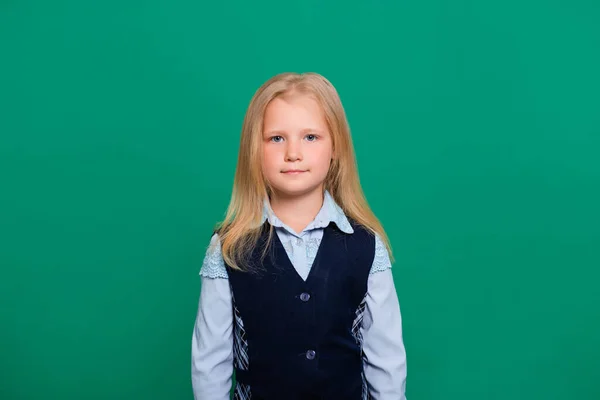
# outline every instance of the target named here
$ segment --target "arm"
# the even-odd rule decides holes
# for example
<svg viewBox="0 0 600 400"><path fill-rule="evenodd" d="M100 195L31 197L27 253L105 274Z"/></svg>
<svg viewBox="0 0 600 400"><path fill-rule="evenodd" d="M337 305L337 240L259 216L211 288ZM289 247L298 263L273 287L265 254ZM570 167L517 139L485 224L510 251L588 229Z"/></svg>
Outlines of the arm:
<svg viewBox="0 0 600 400"><path fill-rule="evenodd" d="M229 283L221 255L219 241L216 233L211 240L211 245L207 251L200 274L202 282L198 311L195 323L192 340L192 383L195 400L229 400L233 370L233 346L232 325L233 321L231 295Z"/></svg>
<svg viewBox="0 0 600 400"><path fill-rule="evenodd" d="M376 255L368 282L368 288L365 312L362 328L363 344L363 349L366 359L364 365L365 374L371 395L375 400L406 400L405 393L407 369L405 348L403 343L402 322L399 304L391 270L391 266L388 253L377 236L376 245Z"/></svg>

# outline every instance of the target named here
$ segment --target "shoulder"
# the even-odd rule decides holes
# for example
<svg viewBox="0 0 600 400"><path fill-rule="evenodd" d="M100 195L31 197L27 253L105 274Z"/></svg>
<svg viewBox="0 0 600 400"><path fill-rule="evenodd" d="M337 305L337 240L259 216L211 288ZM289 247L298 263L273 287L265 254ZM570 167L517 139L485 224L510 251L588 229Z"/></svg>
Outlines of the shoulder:
<svg viewBox="0 0 600 400"><path fill-rule="evenodd" d="M375 236L375 254L372 267L370 273L372 274L384 271L392 267L390 258L389 253L383 241L377 233Z"/></svg>
<svg viewBox="0 0 600 400"><path fill-rule="evenodd" d="M384 271L392 267L389 253L385 244L379 234L375 234L364 226L350 218L348 220L355 232L351 235L356 245L367 243L367 247L373 251L373 259L370 274Z"/></svg>
<svg viewBox="0 0 600 400"><path fill-rule="evenodd" d="M373 274L387 270L392 268L389 253L385 244L379 234L375 234L362 225L349 218L349 221L353 228L355 233L353 235L357 233L361 236L369 238L369 244L374 250L374 256L370 273Z"/></svg>
<svg viewBox="0 0 600 400"><path fill-rule="evenodd" d="M200 270L200 274L202 277L216 279L220 278L223 279L227 279L228 277L224 261L222 256L220 239L218 233L213 233L206 251L204 259Z"/></svg>

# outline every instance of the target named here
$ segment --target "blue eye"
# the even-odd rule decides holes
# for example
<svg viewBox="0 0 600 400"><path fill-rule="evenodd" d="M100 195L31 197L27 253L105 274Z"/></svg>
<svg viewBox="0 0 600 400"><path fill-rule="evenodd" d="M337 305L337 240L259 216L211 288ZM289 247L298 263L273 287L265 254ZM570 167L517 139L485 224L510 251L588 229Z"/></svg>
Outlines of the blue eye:
<svg viewBox="0 0 600 400"><path fill-rule="evenodd" d="M274 140L277 139L284 139L280 136L274 136L270 138L271 141L277 143L281 142L278 140Z"/></svg>
<svg viewBox="0 0 600 400"><path fill-rule="evenodd" d="M315 141L317 140L317 136L313 134L310 134L305 137L308 139L310 140L308 141Z"/></svg>

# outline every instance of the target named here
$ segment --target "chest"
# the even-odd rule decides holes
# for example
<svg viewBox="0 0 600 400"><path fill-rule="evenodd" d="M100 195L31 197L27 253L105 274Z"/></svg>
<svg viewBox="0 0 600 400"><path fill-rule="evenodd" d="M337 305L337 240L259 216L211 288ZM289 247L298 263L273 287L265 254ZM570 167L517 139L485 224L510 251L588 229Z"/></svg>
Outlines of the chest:
<svg viewBox="0 0 600 400"><path fill-rule="evenodd" d="M270 243L266 243L267 238L263 235L256 250L251 254L251 264L259 267L252 272L244 272L228 269L232 295L236 306L244 317L245 323L260 326L268 326L270 320L289 320L292 325L296 320L311 321L316 325L338 318L350 318L366 294L368 276L374 255L374 239L364 232L356 232L351 235L346 234L330 226L323 230L322 235L315 249L311 267L304 277L295 268L283 243L277 235L273 235ZM263 255L265 245L267 250Z"/></svg>

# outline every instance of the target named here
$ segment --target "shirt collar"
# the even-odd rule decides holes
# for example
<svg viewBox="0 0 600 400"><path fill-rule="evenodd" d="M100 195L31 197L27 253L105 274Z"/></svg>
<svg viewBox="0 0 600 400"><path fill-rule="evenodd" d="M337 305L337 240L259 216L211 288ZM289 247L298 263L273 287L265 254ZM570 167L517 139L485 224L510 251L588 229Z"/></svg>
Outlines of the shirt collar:
<svg viewBox="0 0 600 400"><path fill-rule="evenodd" d="M303 231L327 227L333 221L341 231L348 234L352 234L354 231L346 216L340 206L335 201L328 191L326 190L324 194L324 201L320 210L314 219ZM292 232L294 231L285 225L274 213L270 205L269 199L265 197L263 208L263 213L261 223L262 224L267 220L272 226L285 228Z"/></svg>

